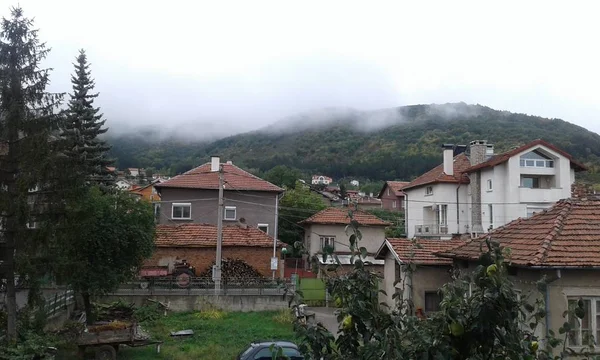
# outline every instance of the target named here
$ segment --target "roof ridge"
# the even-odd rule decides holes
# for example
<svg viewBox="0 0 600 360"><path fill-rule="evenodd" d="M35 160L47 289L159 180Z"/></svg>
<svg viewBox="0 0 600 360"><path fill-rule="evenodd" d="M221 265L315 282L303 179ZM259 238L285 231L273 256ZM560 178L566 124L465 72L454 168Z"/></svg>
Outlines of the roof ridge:
<svg viewBox="0 0 600 360"><path fill-rule="evenodd" d="M552 227L548 234L545 236L541 246L536 253L530 263L532 265L540 265L547 256L550 249L551 249L553 240L561 233L564 226L564 221L569 213L571 212L573 203L569 199L565 199L558 202L557 205L563 202L565 205L563 209L561 209L559 213L555 219Z"/></svg>

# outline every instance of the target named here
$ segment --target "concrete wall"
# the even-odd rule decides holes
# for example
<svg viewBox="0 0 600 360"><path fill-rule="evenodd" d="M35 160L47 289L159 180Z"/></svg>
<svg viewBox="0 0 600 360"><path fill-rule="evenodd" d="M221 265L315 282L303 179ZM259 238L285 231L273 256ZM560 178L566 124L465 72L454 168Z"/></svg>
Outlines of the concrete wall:
<svg viewBox="0 0 600 360"><path fill-rule="evenodd" d="M411 286L410 291L414 306L415 309L420 308L425 310L425 292L433 292L437 291L445 284L452 280L449 271L451 266L417 266L417 269L412 273Z"/></svg>
<svg viewBox="0 0 600 360"><path fill-rule="evenodd" d="M345 231L345 225L330 225L312 224L305 227L305 244L307 244L310 254L313 255L321 251L320 239L320 235L327 236L335 236L336 240L335 248L335 252L349 252L349 236ZM365 247L369 253L375 253L383 243L385 240L385 227L374 227L362 226L358 228L362 234L362 239L358 243L358 247Z"/></svg>
<svg viewBox="0 0 600 360"><path fill-rule="evenodd" d="M197 275L210 268L216 257L216 248L161 248L156 248L151 258L145 261L144 266L168 266L172 271L175 261L185 259L188 263L196 268ZM270 260L273 255L273 249L262 247L230 247L226 246L222 248L222 258L241 259L261 273L264 276L269 277L273 275L270 269ZM280 270L275 274L279 277ZM278 257L280 256L280 252L278 248Z"/></svg>
<svg viewBox="0 0 600 360"><path fill-rule="evenodd" d="M159 221L160 224L200 223L212 224L217 225L218 190L181 189L161 188L161 213ZM224 220L224 226L235 224L240 218L244 218L247 224L256 228L260 224L269 224L268 233L273 237L276 221L275 210L277 193L271 192L231 191L225 190L224 193L224 206L235 206L237 213L237 220L233 221ZM172 202L191 203L191 220L180 220L172 219ZM215 199L213 200L201 200L203 199Z"/></svg>
<svg viewBox="0 0 600 360"><path fill-rule="evenodd" d="M214 308L218 308L227 311L241 311L245 312L254 311L260 311L288 309L288 302L279 295L222 295L218 297L211 295L157 295L150 297L146 295L111 295L100 298L100 301L106 303L122 300L128 303L134 303L138 306L142 306L147 298L151 298L158 301L169 304L171 311L177 312L200 311Z"/></svg>

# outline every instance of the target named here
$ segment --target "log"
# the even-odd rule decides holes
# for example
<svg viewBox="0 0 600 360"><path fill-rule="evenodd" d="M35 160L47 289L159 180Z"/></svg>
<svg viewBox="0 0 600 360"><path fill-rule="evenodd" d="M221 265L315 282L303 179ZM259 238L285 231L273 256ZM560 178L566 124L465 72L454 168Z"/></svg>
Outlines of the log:
<svg viewBox="0 0 600 360"><path fill-rule="evenodd" d="M222 260L222 270L221 275L223 280L232 279L264 279L264 276L257 270L243 260L239 259L234 259L226 258ZM210 266L205 270L198 275L201 277L210 278L212 281L212 269L216 262L212 262Z"/></svg>

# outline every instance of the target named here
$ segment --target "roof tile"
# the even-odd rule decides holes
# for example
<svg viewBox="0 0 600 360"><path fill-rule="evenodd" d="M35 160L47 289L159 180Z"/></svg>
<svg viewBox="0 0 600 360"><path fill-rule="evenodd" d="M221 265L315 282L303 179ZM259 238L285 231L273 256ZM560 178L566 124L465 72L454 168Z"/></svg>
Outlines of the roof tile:
<svg viewBox="0 0 600 360"><path fill-rule="evenodd" d="M447 240L442 240L420 239L411 240L403 238L389 238L387 241L398 257L401 261L409 263L414 263L418 265L452 265L453 259L436 256L435 253L445 251L456 247L465 243L465 241L457 239Z"/></svg>
<svg viewBox="0 0 600 360"><path fill-rule="evenodd" d="M158 247L216 247L217 229L216 225L204 224L183 224L179 225L157 225L155 244ZM245 228L238 226L223 226L223 246L260 247L272 247L274 241L272 237L260 230L249 226Z"/></svg>
<svg viewBox="0 0 600 360"><path fill-rule="evenodd" d="M464 171L471 166L468 158L464 152L454 157L454 175L448 175L444 173L443 164L441 164L433 169L418 177L402 188L404 190L430 184L439 183L469 183L469 179Z"/></svg>
<svg viewBox="0 0 600 360"><path fill-rule="evenodd" d="M329 224L346 225L350 224L349 210L334 207L330 207L321 211L306 219L300 222L300 224ZM359 210L357 211L352 211L353 217L360 225L369 226L389 226L390 224L371 214Z"/></svg>

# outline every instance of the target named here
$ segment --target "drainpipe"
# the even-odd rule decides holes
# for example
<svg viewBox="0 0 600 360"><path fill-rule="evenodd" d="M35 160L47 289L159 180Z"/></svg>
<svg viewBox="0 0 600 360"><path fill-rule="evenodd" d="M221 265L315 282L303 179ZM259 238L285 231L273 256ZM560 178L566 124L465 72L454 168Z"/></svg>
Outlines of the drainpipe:
<svg viewBox="0 0 600 360"><path fill-rule="evenodd" d="M459 199L459 190L461 186L460 182L456 189L456 197L457 213L456 217L457 225L457 233L459 233L461 232L460 225L460 211L459 204L460 206Z"/></svg>
<svg viewBox="0 0 600 360"><path fill-rule="evenodd" d="M546 338L549 336L550 326L551 326L550 319L550 302L549 291L548 287L546 287L545 298L545 310L546 314L545 319L546 330L545 328ZM556 269L556 275L552 280L548 281L548 285L552 282L553 282L561 278L561 271L560 269Z"/></svg>
<svg viewBox="0 0 600 360"><path fill-rule="evenodd" d="M408 225L408 209L409 205L408 200L408 195L405 191L404 194L404 202L405 200L404 213L405 217L404 220L405 234L407 238L408 236L408 230L409 232Z"/></svg>

